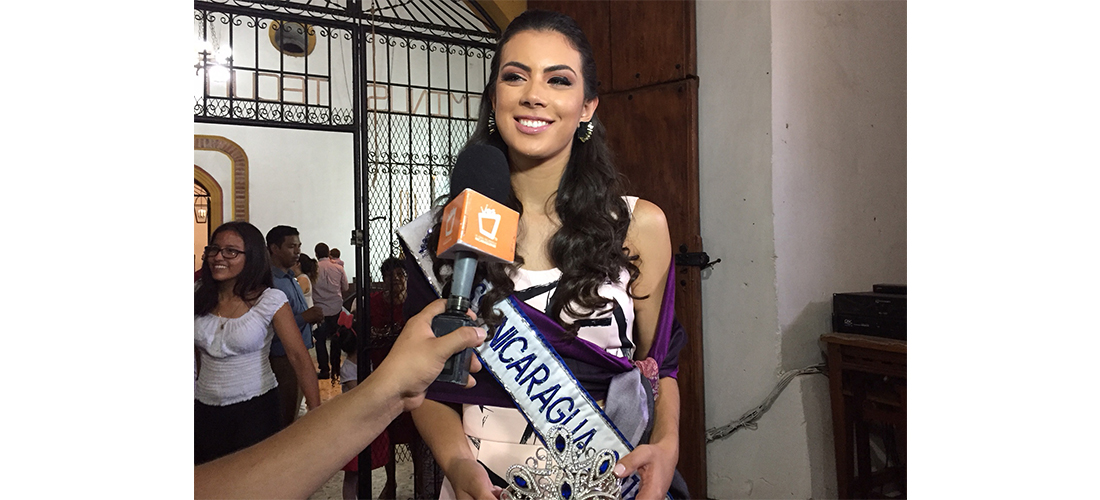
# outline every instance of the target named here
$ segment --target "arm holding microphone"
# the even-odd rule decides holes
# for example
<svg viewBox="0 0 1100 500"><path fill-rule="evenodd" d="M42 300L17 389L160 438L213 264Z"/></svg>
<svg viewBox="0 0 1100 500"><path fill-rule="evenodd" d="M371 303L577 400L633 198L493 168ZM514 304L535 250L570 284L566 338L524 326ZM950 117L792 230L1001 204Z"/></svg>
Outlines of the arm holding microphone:
<svg viewBox="0 0 1100 500"><path fill-rule="evenodd" d="M444 300L437 300L409 320L386 360L356 388L331 400L273 436L253 446L214 461L195 467L195 498L306 498L384 430L388 424L402 412L417 408L423 403L425 390L436 378L452 354L481 344L486 332L481 328L463 327L438 338L429 326L433 317L444 312ZM468 371L477 372L481 366L474 358ZM467 375L467 387L472 387L474 379Z"/></svg>

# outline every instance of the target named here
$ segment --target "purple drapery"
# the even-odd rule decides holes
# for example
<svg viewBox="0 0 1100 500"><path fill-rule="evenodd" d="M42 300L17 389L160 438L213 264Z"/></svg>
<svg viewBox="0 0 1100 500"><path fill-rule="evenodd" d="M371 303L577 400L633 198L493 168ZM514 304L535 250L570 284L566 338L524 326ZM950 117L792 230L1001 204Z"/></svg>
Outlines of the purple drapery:
<svg viewBox="0 0 1100 500"><path fill-rule="evenodd" d="M634 369L630 360L614 356L592 343L583 339L568 336L563 328L547 315L517 300L518 307L560 356L578 381L596 400L606 399L608 383L613 376ZM649 352L660 368L660 377L677 377L679 353L686 341L686 333L675 318L674 305L675 292L674 281L675 267L670 264L653 344ZM469 390L449 383L434 383L428 388L427 398L443 402L512 407L514 403L507 393L486 369L473 375L478 384ZM410 318L438 296L423 275L423 271L412 259L407 259L408 293L405 305L405 316Z"/></svg>

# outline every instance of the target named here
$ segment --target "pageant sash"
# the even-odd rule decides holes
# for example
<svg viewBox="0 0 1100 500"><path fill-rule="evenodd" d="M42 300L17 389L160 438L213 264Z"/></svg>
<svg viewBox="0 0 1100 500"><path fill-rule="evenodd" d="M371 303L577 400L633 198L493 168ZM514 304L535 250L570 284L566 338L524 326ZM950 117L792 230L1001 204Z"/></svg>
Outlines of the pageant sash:
<svg viewBox="0 0 1100 500"><path fill-rule="evenodd" d="M550 446L550 433L558 425L571 431L574 446L580 449L609 450L616 454L616 460L631 452L633 447L609 419L588 392L579 384L565 364L528 318L516 306L514 297L510 297L493 306L503 314L503 320L492 338L475 350L484 366L505 389L546 446ZM621 487L622 498L628 499L636 497L641 478L635 475L623 480Z"/></svg>
<svg viewBox="0 0 1100 500"><path fill-rule="evenodd" d="M553 429L563 427L571 432L574 445L580 449L611 450L618 460L634 449L589 393L580 384L552 346L517 305L515 297L509 297L492 306L501 311L503 318L492 338L474 350L483 366L505 390L515 405L530 423L544 445L550 448ZM442 285L433 272L427 241L432 225L433 212L429 211L396 231L437 296L442 296ZM639 490L640 477L636 474L621 481L621 494L623 499L633 499ZM481 298L488 289L488 283L483 282L475 286L472 299L474 312Z"/></svg>

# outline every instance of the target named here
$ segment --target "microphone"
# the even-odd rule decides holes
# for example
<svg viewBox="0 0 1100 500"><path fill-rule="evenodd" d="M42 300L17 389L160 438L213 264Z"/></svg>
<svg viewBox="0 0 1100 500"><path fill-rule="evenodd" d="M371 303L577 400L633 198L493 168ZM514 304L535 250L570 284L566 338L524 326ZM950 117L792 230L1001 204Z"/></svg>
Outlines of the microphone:
<svg viewBox="0 0 1100 500"><path fill-rule="evenodd" d="M458 155L451 177L450 193L452 201L445 206L442 216L437 254L438 258L454 258L451 290L444 312L434 317L431 324L433 332L438 338L463 326L475 326L465 313L471 304L470 298L478 260L511 263L514 258L519 214L505 205L510 193L510 173L506 159L499 149L484 145L471 145ZM461 385L466 385L473 348L467 348L448 359L436 380Z"/></svg>

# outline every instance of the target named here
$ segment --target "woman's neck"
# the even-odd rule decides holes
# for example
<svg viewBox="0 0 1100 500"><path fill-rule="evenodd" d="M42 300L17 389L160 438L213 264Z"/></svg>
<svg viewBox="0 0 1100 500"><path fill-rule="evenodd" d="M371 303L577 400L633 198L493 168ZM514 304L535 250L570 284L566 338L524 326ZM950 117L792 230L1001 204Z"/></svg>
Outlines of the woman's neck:
<svg viewBox="0 0 1100 500"><path fill-rule="evenodd" d="M227 280L219 283L218 294L219 301L223 301L231 299L235 297L234 287L235 285L235 278L233 279Z"/></svg>
<svg viewBox="0 0 1100 500"><path fill-rule="evenodd" d="M551 159L541 163L533 164L520 160L512 160L513 167L511 179L514 194L523 207L525 214L538 215L544 215L554 211L553 198L559 187L561 179L568 162L568 156Z"/></svg>

